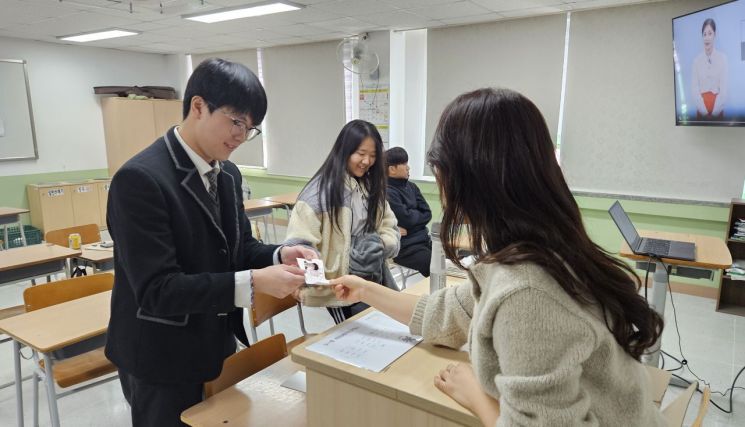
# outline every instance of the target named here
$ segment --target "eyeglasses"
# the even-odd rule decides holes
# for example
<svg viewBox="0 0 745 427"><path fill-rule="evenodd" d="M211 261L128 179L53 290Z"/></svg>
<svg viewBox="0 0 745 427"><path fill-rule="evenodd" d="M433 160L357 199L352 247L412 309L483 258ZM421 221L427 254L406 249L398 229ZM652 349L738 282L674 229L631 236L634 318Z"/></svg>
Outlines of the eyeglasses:
<svg viewBox="0 0 745 427"><path fill-rule="evenodd" d="M233 134L242 135L244 136L244 142L247 142L253 139L262 133L261 129L254 126L250 127L248 125L245 121L238 119L231 115L221 109L215 107L213 103L207 102L207 104L229 118L232 122L233 126L231 130Z"/></svg>

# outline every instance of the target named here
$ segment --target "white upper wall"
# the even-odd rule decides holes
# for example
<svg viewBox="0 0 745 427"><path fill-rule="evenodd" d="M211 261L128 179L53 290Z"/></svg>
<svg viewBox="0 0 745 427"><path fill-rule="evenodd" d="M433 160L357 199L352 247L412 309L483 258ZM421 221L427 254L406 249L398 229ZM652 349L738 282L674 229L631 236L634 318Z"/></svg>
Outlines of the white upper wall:
<svg viewBox="0 0 745 427"><path fill-rule="evenodd" d="M79 170L102 169L107 167L103 122L100 104L100 96L93 93L93 86L141 86L150 85L171 86L180 91L183 79L181 62L176 55L170 55L139 53L100 48L71 46L0 37L0 59L26 59L37 140L39 159L4 162L0 162L0 176L5 176Z"/></svg>

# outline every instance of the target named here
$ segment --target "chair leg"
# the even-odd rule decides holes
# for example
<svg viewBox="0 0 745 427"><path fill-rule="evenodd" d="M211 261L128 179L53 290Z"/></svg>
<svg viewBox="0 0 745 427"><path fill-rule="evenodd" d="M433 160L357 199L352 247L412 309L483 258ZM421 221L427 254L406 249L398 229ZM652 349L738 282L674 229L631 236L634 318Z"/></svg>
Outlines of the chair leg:
<svg viewBox="0 0 745 427"><path fill-rule="evenodd" d="M269 321L270 331L270 335L274 335L275 333L274 325L273 320L273 318L270 318Z"/></svg>
<svg viewBox="0 0 745 427"><path fill-rule="evenodd" d="M34 372L32 374L32 382L33 390L32 394L33 412L33 427L39 427L39 378L34 368Z"/></svg>
<svg viewBox="0 0 745 427"><path fill-rule="evenodd" d="M45 378L47 393L47 397L52 427L60 427L59 414L57 404L57 397L55 389L55 385L52 368L53 362L49 354L45 353L44 355L45 367Z"/></svg>
<svg viewBox="0 0 745 427"><path fill-rule="evenodd" d="M305 326L303 313L302 310L302 306L298 301L297 305L299 320L301 332L302 332L303 336L307 336L308 334Z"/></svg>

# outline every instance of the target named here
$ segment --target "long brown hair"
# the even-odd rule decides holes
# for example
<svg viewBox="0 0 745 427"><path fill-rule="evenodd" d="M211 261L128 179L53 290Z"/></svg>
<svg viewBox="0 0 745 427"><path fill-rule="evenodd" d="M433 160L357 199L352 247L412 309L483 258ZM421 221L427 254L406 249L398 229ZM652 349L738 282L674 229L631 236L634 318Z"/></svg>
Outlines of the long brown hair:
<svg viewBox="0 0 745 427"><path fill-rule="evenodd" d="M630 267L612 256L590 240L583 225L579 209L566 183L555 156L550 134L540 110L528 99L515 91L501 89L480 89L458 97L445 108L438 125L427 159L435 172L443 205L441 232L444 250L448 258L459 264L456 254L456 241L463 224L470 226L470 243L478 262L513 264L532 262L544 268L574 300L583 305L599 305L605 317L606 325L620 346L636 360L660 337L664 321L638 293L641 283Z"/></svg>

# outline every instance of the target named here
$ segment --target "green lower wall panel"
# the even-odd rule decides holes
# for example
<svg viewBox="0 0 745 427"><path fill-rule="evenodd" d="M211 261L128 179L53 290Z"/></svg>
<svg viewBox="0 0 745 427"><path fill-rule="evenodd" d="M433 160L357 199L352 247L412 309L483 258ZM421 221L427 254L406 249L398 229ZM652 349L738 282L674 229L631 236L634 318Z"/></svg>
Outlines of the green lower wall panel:
<svg viewBox="0 0 745 427"><path fill-rule="evenodd" d="M667 203L631 200L623 200L623 206L639 229L645 229L707 235L724 238L727 232L728 208L724 207L702 206L691 204ZM602 247L612 253L617 254L621 243L621 237L606 211L615 200L603 197L577 196L576 200L580 208L586 228L591 238ZM25 189L26 184L108 177L107 169L95 169L79 171L0 177L0 206L19 207L28 207ZM252 197L257 198L286 193L300 191L307 182L307 178L271 175L264 170L241 168L245 180L252 190ZM434 218L441 217L441 208L437 186L432 182L417 182L425 198L432 208ZM710 287L717 287L719 282L719 272L713 281L673 278L674 281ZM276 211L277 218L285 218L283 211Z"/></svg>
<svg viewBox="0 0 745 427"><path fill-rule="evenodd" d="M92 169L86 170L23 175L7 176L0 176L0 206L5 207L28 208L28 201L26 193L26 185L51 182L72 181L99 178L109 178L108 169ZM30 224L30 218L28 214L22 215L22 221L26 224Z"/></svg>

